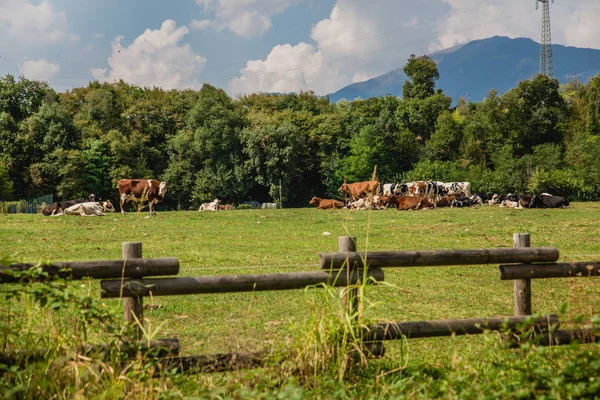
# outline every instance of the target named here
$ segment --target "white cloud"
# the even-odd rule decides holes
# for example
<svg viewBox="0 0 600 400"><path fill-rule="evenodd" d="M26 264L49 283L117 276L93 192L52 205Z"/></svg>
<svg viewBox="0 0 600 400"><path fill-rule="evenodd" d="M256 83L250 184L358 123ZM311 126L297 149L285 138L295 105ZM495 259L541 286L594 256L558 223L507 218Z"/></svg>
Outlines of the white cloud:
<svg viewBox="0 0 600 400"><path fill-rule="evenodd" d="M99 39L104 38L104 34L102 33L97 33L93 35L93 38L95 38Z"/></svg>
<svg viewBox="0 0 600 400"><path fill-rule="evenodd" d="M264 61L260 60L249 61L242 71L242 76L233 80L231 84L231 91L234 95L253 92L287 92L305 90L318 87L325 92L333 90L347 80L338 68L326 64L322 54L316 51L312 45L304 43L293 46L288 44L275 46Z"/></svg>
<svg viewBox="0 0 600 400"><path fill-rule="evenodd" d="M212 21L208 20L209 19L205 19L203 20L193 20L190 24L190 28L194 30L204 30L208 28L212 25Z"/></svg>
<svg viewBox="0 0 600 400"><path fill-rule="evenodd" d="M231 92L235 94L258 91L269 92L284 92L301 90L313 90L319 94L326 94L337 90L346 85L359 80L365 80L404 65L411 53L424 54L432 41L431 34L431 24L418 23L421 19L430 20L438 16L444 8L440 0L424 0L417 2L410 0L377 0L377 5L363 0L337 0L329 18L320 21L312 28L311 37L317 45L304 44L276 46L265 60L254 60L249 62L241 72L241 76L231 82ZM289 74L294 74L295 79L290 79Z"/></svg>
<svg viewBox="0 0 600 400"><path fill-rule="evenodd" d="M271 17L281 13L287 8L299 3L300 0L196 0L197 4L203 7L204 11L214 13L214 20L213 25L217 30L228 29L243 37L257 37L268 31L272 27Z"/></svg>
<svg viewBox="0 0 600 400"><path fill-rule="evenodd" d="M48 0L42 0L36 4L28 0L0 0L0 32L5 32L20 41L32 42L36 41L47 42L56 42L65 39L72 40L76 40L78 37L68 32L68 26L66 13L61 11L56 11L52 5Z"/></svg>
<svg viewBox="0 0 600 400"><path fill-rule="evenodd" d="M118 36L112 43L112 55L107 59L111 69L92 69L91 71L95 79L102 81L112 81L122 79L132 84L143 86L159 86L166 89L175 88L199 87L200 83L197 77L205 66L206 59L195 53L189 44L179 45L179 41L190 31L184 26L178 28L173 20L166 20L162 24L160 29L156 30L147 29L144 33L137 37L131 45L127 47L122 45L123 36Z"/></svg>
<svg viewBox="0 0 600 400"><path fill-rule="evenodd" d="M25 59L22 64L19 68L21 74L30 80L40 80L47 81L56 75L60 70L60 66L56 64L52 63L45 59L41 59L35 60Z"/></svg>

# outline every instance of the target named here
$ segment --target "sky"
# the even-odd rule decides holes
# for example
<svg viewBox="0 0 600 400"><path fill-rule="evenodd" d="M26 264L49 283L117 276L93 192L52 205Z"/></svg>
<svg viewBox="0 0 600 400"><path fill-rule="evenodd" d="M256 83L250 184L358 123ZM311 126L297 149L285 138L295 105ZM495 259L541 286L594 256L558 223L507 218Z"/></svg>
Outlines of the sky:
<svg viewBox="0 0 600 400"><path fill-rule="evenodd" d="M94 80L110 82L121 79L135 85L168 89L199 88L206 82L222 88L234 97L253 92L288 92L311 90L320 95L334 92L349 84L369 79L404 65L411 54L422 55L477 39L494 36L525 37L540 41L542 9L535 10L536 0L217 0L0 0L0 77L9 74L47 82L60 93ZM600 49L600 0L556 0L551 6L552 42L565 45Z"/></svg>

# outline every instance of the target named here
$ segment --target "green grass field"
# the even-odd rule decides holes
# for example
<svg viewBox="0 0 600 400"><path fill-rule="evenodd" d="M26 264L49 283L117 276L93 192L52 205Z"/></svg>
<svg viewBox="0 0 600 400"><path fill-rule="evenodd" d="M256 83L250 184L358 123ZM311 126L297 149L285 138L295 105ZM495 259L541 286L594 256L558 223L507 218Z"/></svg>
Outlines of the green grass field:
<svg viewBox="0 0 600 400"><path fill-rule="evenodd" d="M121 257L121 242L142 241L144 257L178 257L181 267L180 276L285 272L317 270L319 252L337 251L338 236L357 236L359 250L408 250L512 247L512 233L530 233L532 246L555 246L560 250L560 261L583 261L600 260L600 203L576 203L566 210L516 210L488 207L408 212L389 210L372 212L330 211L311 209L270 210L242 210L215 212L160 212L156 218L146 218L146 213L113 214L103 218L47 217L40 215L0 215L0 256L26 262L116 259ZM183 354L197 354L287 347L299 339L313 316L334 311L335 306L324 289L161 297L144 300L162 307L144 314L155 338L179 337ZM499 280L497 265L385 269L386 284L368 289L366 318L371 321L406 321L511 315L513 311L513 283ZM487 337L473 336L386 343L386 359L371 361L382 381L366 383L359 375L352 383L340 384L341 392L330 397L349 397L369 391L382 396L417 398L446 393L465 396L469 391L428 391L430 379L424 371L449 368L462 360L477 371L487 369L486 364L474 366L475 360L492 350L509 357L509 350L495 350ZM540 280L531 283L534 313L560 313L563 326L573 325L581 317L587 322L598 312L600 280L585 278ZM184 394L198 394L199 385L242 399L245 393L231 382L240 374L214 374L209 376L177 377L169 384ZM269 393L284 393L286 385L262 382L272 372L245 372L251 376L241 387L254 387ZM328 397L322 390L326 385L304 384L297 378L291 390L312 397ZM72 283L99 298L99 283L94 281ZM10 348L19 332L4 333L4 347ZM120 300L105 300L106 307L120 309ZM0 306L0 313L16 318L14 309L7 311ZM407 393L399 383L409 378ZM420 380L406 371L419 371ZM569 360L569 352L558 359Z"/></svg>

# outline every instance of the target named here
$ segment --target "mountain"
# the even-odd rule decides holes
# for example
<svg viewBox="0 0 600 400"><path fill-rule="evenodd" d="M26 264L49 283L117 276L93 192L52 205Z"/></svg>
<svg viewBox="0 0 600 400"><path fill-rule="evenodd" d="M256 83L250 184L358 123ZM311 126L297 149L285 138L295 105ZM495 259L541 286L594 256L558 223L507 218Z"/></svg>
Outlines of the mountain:
<svg viewBox="0 0 600 400"><path fill-rule="evenodd" d="M445 93L453 98L455 104L460 96L478 102L486 96L490 89L496 89L500 94L517 86L520 81L534 77L539 72L539 61L540 45L531 39L523 38L512 38L496 36L490 38L472 41L466 44L436 52L429 55L438 65L440 77L435 87L443 89ZM564 46L554 44L553 55L554 76L563 84L570 78L575 77L584 82L600 73L600 50ZM402 86L407 78L402 70L403 66L366 81L349 85L328 96L333 103L343 98L350 100L359 97L363 99L391 94L397 96L402 95Z"/></svg>

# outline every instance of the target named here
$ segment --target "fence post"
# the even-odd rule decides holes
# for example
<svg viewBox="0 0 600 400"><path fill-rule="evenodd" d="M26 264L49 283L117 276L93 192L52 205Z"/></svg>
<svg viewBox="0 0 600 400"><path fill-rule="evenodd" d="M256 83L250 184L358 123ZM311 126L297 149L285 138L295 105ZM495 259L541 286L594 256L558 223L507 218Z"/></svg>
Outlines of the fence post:
<svg viewBox="0 0 600 400"><path fill-rule="evenodd" d="M346 288L346 292L343 299L344 306L352 322L352 327L359 331L359 325L361 321L359 319L361 310L360 309L361 305L359 289L356 287L350 288ZM341 253L356 252L357 248L356 237L343 236L338 237L339 251ZM385 345L380 341L362 343L363 347L366 352L376 357L383 357L385 353ZM350 276L356 272L355 266L350 264L350 261L347 256L346 261L346 266L347 282L351 282Z"/></svg>
<svg viewBox="0 0 600 400"><path fill-rule="evenodd" d="M134 324L135 339L138 340L142 338L143 310L143 297L125 297L123 300L124 320L129 324ZM142 242L122 242L122 256L123 260L126 260L134 258L142 258ZM139 325L136 321L136 317L139 322Z"/></svg>
<svg viewBox="0 0 600 400"><path fill-rule="evenodd" d="M349 289L347 288L343 299L345 307L349 315L353 320L353 316L358 312L359 301L358 300L358 290L355 288ZM357 250L356 237L342 236L338 237L339 251L341 253L356 252ZM350 276L354 273L354 266L350 265L350 261L346 257L346 266L347 282L351 282Z"/></svg>
<svg viewBox="0 0 600 400"><path fill-rule="evenodd" d="M515 316L523 316L532 314L531 295L531 279L516 279L514 282L514 312ZM514 233L513 236L514 248L527 247L531 245L529 233Z"/></svg>

